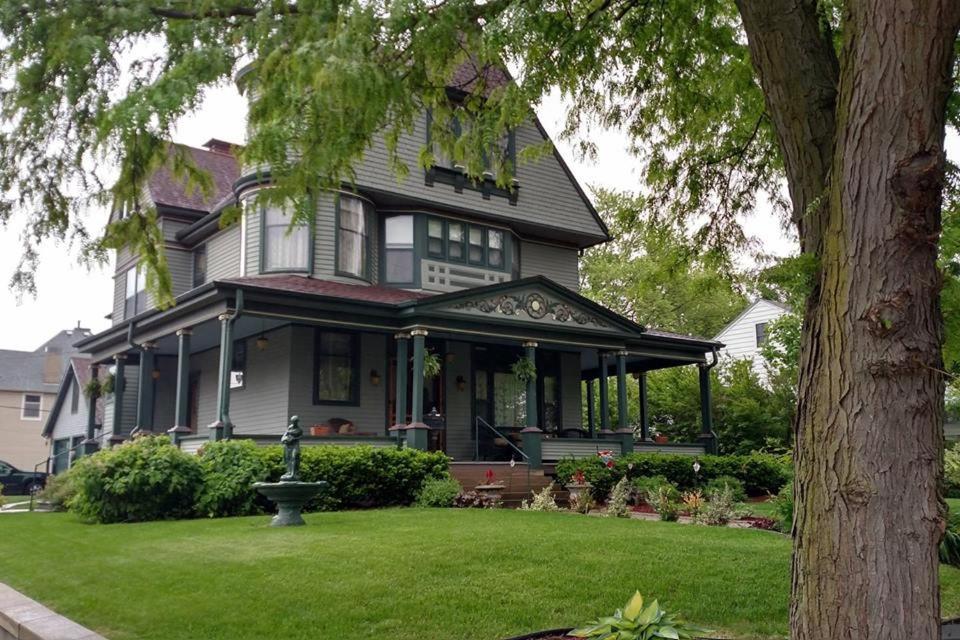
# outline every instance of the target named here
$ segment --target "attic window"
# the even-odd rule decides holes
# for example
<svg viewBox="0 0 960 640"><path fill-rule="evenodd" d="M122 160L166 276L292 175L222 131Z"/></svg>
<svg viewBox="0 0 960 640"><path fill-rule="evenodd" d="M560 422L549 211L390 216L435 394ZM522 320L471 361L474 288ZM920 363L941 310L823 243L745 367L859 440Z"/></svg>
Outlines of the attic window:
<svg viewBox="0 0 960 640"><path fill-rule="evenodd" d="M765 322L755 324L756 345L758 348L762 346L765 340L766 334L767 323Z"/></svg>
<svg viewBox="0 0 960 640"><path fill-rule="evenodd" d="M40 420L42 405L42 396L38 394L24 394L23 398L21 414L21 419L26 420Z"/></svg>

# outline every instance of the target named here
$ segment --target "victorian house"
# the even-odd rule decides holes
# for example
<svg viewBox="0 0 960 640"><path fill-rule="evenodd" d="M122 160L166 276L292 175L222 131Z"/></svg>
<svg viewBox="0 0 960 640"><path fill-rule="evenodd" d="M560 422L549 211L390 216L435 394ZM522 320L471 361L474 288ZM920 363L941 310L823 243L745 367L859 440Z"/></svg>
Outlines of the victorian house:
<svg viewBox="0 0 960 640"><path fill-rule="evenodd" d="M229 143L211 139L201 148L185 148L212 177L216 190L211 198L187 191L167 168L150 177L146 195L157 208L177 303L169 309L156 308L134 253L118 251L111 328L83 341L77 346L92 357L93 376L110 377L113 392L104 396L102 428L91 418L87 447L125 440L135 431L170 433L186 450L196 450L206 439L239 438L275 441L292 416L298 416L310 443L413 447L443 450L455 460L525 459L533 465L604 449L651 448L644 403L637 415L628 415L626 385L638 383L644 400L647 371L663 367L700 366L703 408L703 441L674 446L692 452L711 448L708 372L720 343L641 326L578 295L578 252L609 239L607 229L559 153L517 167L513 188L501 189L491 177L475 183L459 167L439 165L399 182L389 168L383 143L375 143L358 169L355 182L317 196L315 225L291 229L284 210L256 205L252 196L270 186L269 174L238 166ZM548 134L534 117L511 133L506 152L545 142ZM427 113L399 150L412 168L427 138ZM235 203L243 209L239 222L223 227L220 213ZM616 423L612 423L610 402L617 402Z"/></svg>

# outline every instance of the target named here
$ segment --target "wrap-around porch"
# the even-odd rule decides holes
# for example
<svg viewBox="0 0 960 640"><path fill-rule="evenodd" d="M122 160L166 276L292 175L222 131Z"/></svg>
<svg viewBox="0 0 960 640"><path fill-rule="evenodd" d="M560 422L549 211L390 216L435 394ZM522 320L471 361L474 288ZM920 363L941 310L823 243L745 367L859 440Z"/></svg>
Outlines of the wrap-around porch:
<svg viewBox="0 0 960 640"><path fill-rule="evenodd" d="M620 453L640 449L703 452L716 448L711 427L709 369L715 362L715 343L641 328L541 277L517 282L398 303L352 299L341 294L382 288L339 285L336 296L290 296L262 283L218 287L217 296L188 315L186 305L168 316L131 321L121 341L97 354L94 376L108 370L114 381L101 434L89 433L88 440L121 441L136 432L167 432L186 450L194 450L207 440L246 438L265 443L275 441L292 415L299 416L307 444L402 446L446 451L454 460L515 460L535 467L572 455L586 455L606 448ZM647 371L670 366L698 366L701 384L702 431L699 443L653 444L646 401ZM629 384L639 385L638 415L630 415L626 396ZM531 376L517 376L513 365L522 359L534 364Z"/></svg>

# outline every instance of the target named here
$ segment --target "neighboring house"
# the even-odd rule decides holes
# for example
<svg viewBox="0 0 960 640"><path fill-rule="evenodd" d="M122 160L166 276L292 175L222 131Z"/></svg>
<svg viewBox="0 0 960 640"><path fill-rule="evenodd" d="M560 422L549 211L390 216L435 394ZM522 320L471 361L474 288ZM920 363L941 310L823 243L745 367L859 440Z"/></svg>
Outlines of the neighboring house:
<svg viewBox="0 0 960 640"><path fill-rule="evenodd" d="M410 446L443 450L457 460L529 457L531 462L633 444L632 425L645 419L626 412L626 386L634 373L644 387L647 369L703 364L702 382L708 385L707 364L719 343L640 326L578 295L578 252L609 239L607 228L558 153L518 167L513 190L501 189L491 177L475 184L456 167L440 165L398 181L389 168L384 144L374 143L357 171L355 185L316 193L316 225L289 229L285 211L255 204L254 194L270 187L269 173L238 167L230 144L211 139L202 149L183 147L213 179L213 195L188 194L167 168L154 173L145 194L156 206L177 301L171 309L156 309L133 252L118 251L111 328L81 343L99 376L114 375L114 392L104 397L104 441L121 442L136 430L171 433L185 449L195 450L206 438L245 437L274 442L295 414L312 442L393 446L402 439ZM427 138L427 113L399 143L400 157L413 167ZM514 131L502 152L544 143L548 135L534 118ZM536 362L537 376L528 383L518 381L510 367L523 356ZM611 424L606 388L612 375L623 407L618 424ZM221 212L234 203L243 209L239 222L221 229ZM691 450L712 446L709 414L705 413L704 442ZM424 364L440 363L439 376L424 378ZM621 428L619 440L599 441L598 430L610 435ZM586 425L581 420L583 402L590 405ZM113 216L124 216L125 207L116 206Z"/></svg>
<svg viewBox="0 0 960 640"><path fill-rule="evenodd" d="M42 431L42 435L49 443L49 472L55 474L67 470L82 451L81 445L87 432L90 415L90 400L85 393L85 388L90 380L91 362L90 358L74 356L70 357ZM99 436L98 431L102 422L102 403L99 402L93 415L95 436Z"/></svg>
<svg viewBox="0 0 960 640"><path fill-rule="evenodd" d="M722 354L733 359L750 359L754 370L762 380L766 380L766 370L760 349L766 337L767 326L775 320L792 311L788 306L776 301L760 299L750 305L714 337L715 341L724 343Z"/></svg>
<svg viewBox="0 0 960 640"><path fill-rule="evenodd" d="M33 351L0 350L0 458L20 469L31 470L39 463L44 462L47 456L47 445L42 433L44 423L54 403L60 379L70 355L75 353L73 342L92 336L90 330L79 327L62 331Z"/></svg>

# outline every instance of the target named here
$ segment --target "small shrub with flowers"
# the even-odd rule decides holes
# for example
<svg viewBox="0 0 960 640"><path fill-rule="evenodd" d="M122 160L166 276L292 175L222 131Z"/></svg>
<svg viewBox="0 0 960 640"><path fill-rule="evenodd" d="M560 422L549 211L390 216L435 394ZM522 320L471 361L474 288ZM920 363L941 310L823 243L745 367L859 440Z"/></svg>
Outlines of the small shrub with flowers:
<svg viewBox="0 0 960 640"><path fill-rule="evenodd" d="M588 514L596 505L596 504L589 492L582 492L571 496L569 502L569 507L571 511L583 514Z"/></svg>
<svg viewBox="0 0 960 640"><path fill-rule="evenodd" d="M491 509L498 508L501 504L501 499L474 491L465 491L457 495L453 503L453 508L480 508Z"/></svg>
<svg viewBox="0 0 960 640"><path fill-rule="evenodd" d="M556 503L553 494L553 483L545 487L540 492L531 491L532 499L522 501L521 506L521 510L532 511L551 512L560 511L560 507Z"/></svg>
<svg viewBox="0 0 960 640"><path fill-rule="evenodd" d="M623 478L614 486L607 503L607 511L608 515L622 518L629 517L629 506L630 488L628 480Z"/></svg>
<svg viewBox="0 0 960 640"><path fill-rule="evenodd" d="M702 492L698 490L683 492L682 499L683 510L690 516L696 518L703 509L705 504L705 501Z"/></svg>

